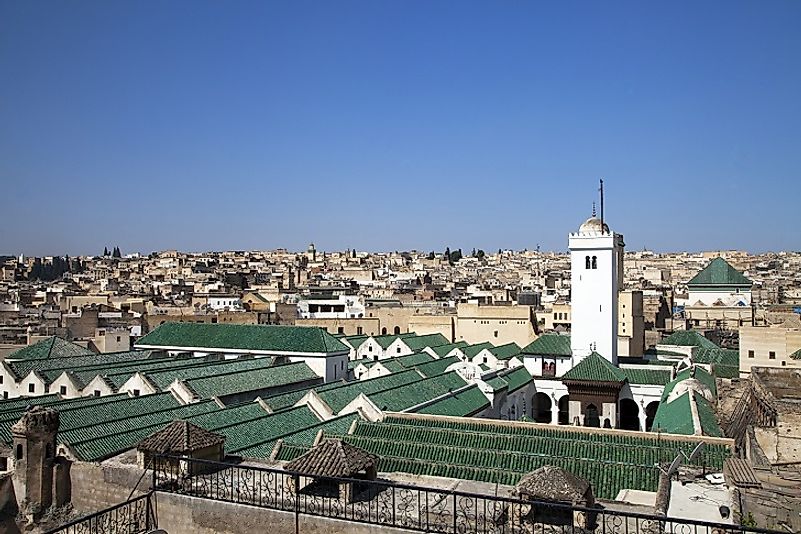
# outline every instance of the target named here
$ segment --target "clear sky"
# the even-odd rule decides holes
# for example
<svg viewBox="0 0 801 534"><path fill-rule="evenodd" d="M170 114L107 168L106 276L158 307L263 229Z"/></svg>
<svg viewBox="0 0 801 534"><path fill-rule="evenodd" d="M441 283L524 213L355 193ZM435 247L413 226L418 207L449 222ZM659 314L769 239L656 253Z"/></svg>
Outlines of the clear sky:
<svg viewBox="0 0 801 534"><path fill-rule="evenodd" d="M801 2L794 0L697 2L433 1L111 1L41 2L1 0L0 5L0 185L3 215L0 254L94 254L118 244L123 251L304 248L377 250L502 248L565 250L568 236L589 215L601 175L607 184L606 221L625 237L629 249L686 250L737 248L757 251L801 248Z"/></svg>

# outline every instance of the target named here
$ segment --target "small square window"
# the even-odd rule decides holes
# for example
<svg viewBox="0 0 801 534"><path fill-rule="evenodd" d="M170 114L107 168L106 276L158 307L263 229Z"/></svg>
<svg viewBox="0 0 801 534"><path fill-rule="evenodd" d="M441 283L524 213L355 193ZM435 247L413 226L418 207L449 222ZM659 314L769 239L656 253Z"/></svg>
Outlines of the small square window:
<svg viewBox="0 0 801 534"><path fill-rule="evenodd" d="M101 395L101 394L100 390L94 390L93 395L96 397L100 397Z"/></svg>
<svg viewBox="0 0 801 534"><path fill-rule="evenodd" d="M776 359L776 355L775 351L770 351L769 354L769 359L773 360Z"/></svg>
<svg viewBox="0 0 801 534"><path fill-rule="evenodd" d="M140 396L140 390L138 389L134 389L133 391L133 395L136 397Z"/></svg>
<svg viewBox="0 0 801 534"><path fill-rule="evenodd" d="M755 356L754 350L748 350L748 358L754 358Z"/></svg>

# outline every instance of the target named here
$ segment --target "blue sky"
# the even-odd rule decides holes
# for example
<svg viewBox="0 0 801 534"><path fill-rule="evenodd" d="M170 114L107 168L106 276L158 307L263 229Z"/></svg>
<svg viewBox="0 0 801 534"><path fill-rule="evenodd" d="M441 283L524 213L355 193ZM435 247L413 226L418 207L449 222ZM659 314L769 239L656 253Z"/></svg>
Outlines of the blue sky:
<svg viewBox="0 0 801 534"><path fill-rule="evenodd" d="M801 1L738 2L296 1L32 2L0 2L0 180L4 218L0 253L57 254L99 253L105 245L126 251L303 248L313 240L319 249L397 250L535 248L565 250L568 235L589 215L601 175L607 185L607 220L633 249L688 250L739 248L754 251L800 249L801 133Z"/></svg>

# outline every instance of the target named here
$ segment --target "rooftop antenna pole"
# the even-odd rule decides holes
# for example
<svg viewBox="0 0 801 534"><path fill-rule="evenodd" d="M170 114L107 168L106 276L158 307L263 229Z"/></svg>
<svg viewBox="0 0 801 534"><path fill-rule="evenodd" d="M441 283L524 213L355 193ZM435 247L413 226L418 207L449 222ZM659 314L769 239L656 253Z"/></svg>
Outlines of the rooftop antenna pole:
<svg viewBox="0 0 801 534"><path fill-rule="evenodd" d="M603 233L604 223L604 195L603 180L601 177L600 182L600 214L601 226L601 230Z"/></svg>

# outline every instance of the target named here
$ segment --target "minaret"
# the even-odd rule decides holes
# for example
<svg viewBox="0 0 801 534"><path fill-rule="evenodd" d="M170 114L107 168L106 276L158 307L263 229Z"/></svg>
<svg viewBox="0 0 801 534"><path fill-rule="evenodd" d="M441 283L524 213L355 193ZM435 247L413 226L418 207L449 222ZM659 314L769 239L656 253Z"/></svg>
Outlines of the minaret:
<svg viewBox="0 0 801 534"><path fill-rule="evenodd" d="M618 361L617 354L617 333L618 287L622 269L624 243L622 235L611 232L606 224L595 216L595 208L593 204L593 215L582 224L577 232L569 234L569 246L571 257L571 345L574 365L594 351L616 365Z"/></svg>

